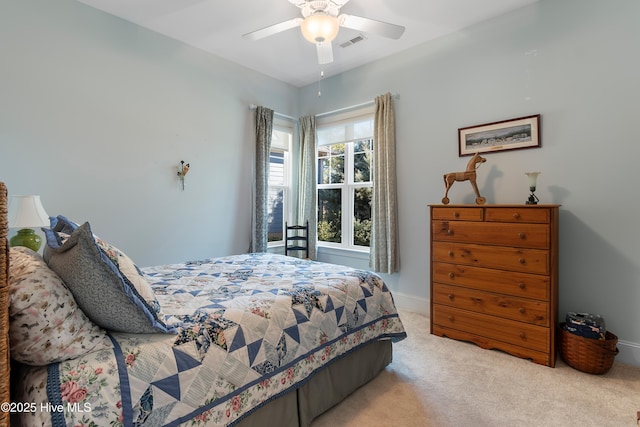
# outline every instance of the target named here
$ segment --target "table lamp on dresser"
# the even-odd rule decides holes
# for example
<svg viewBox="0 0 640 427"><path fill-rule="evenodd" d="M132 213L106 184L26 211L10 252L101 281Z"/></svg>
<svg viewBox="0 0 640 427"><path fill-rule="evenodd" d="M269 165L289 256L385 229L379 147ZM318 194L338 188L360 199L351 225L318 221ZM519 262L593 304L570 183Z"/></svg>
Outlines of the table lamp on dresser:
<svg viewBox="0 0 640 427"><path fill-rule="evenodd" d="M49 218L42 205L39 195L21 195L19 196L12 196L9 206L9 213L8 220L10 228L19 228L17 234L10 239L11 246L25 246L37 252L40 248L42 242L42 238L36 234L33 228L42 227L48 227L50 224Z"/></svg>

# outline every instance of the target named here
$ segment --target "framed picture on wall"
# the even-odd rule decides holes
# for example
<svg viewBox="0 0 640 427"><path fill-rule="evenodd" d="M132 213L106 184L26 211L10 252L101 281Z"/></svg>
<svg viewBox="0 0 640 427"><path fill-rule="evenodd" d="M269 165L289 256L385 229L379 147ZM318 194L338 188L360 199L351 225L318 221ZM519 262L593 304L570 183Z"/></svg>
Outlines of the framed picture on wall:
<svg viewBox="0 0 640 427"><path fill-rule="evenodd" d="M484 153L529 148L536 148L541 146L540 131L540 114L530 116L517 118L496 122L466 127L458 129L459 151L459 157L475 154L477 152Z"/></svg>

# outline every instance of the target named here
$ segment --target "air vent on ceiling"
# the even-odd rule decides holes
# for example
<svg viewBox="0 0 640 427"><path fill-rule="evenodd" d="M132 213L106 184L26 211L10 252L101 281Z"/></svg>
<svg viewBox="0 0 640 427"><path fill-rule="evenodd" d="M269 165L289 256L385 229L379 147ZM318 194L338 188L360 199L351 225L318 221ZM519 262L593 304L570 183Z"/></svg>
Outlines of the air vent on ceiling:
<svg viewBox="0 0 640 427"><path fill-rule="evenodd" d="M341 44L340 45L341 48L345 48L357 43L361 42L367 39L366 38L364 35L360 34L355 37Z"/></svg>

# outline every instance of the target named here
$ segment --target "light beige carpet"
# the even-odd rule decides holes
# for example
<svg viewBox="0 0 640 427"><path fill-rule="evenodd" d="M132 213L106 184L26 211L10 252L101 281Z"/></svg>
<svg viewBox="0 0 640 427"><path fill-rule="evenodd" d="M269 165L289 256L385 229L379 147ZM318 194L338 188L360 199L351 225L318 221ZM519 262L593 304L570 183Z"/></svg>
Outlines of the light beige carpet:
<svg viewBox="0 0 640 427"><path fill-rule="evenodd" d="M429 318L414 313L401 312L401 316L409 337L394 346L394 361L379 376L358 390L341 403L314 421L311 427L375 427L379 426L408 427L418 426L439 427L503 427L572 427L637 427L637 413L640 409L640 369L616 362L606 375L590 375L567 366L559 357L555 368L546 367L496 351L484 350L472 344L434 336L429 333Z"/></svg>

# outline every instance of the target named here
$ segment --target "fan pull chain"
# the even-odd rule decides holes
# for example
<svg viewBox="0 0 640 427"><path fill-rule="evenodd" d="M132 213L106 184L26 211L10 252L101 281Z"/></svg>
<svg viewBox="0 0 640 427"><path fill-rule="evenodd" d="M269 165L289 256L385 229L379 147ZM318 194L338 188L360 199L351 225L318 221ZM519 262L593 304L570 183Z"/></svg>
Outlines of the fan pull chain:
<svg viewBox="0 0 640 427"><path fill-rule="evenodd" d="M318 81L318 97L321 97L321 81L324 77L324 73L322 70L320 73L320 79Z"/></svg>

